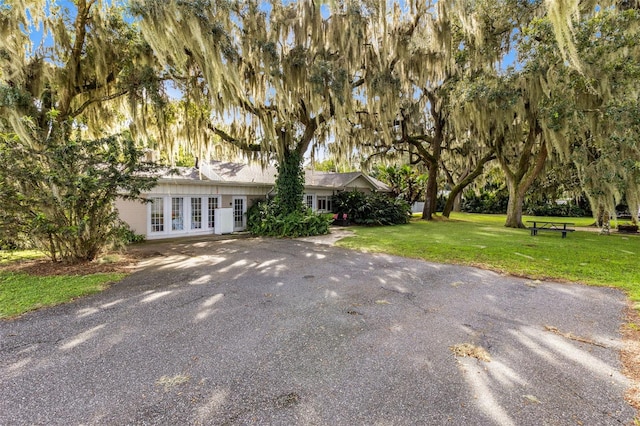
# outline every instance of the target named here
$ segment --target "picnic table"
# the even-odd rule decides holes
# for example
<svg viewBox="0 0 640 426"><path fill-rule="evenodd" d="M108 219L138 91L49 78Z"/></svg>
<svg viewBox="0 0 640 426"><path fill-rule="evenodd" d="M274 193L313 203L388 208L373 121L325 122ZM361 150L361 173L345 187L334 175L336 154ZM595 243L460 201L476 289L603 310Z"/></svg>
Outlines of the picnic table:
<svg viewBox="0 0 640 426"><path fill-rule="evenodd" d="M531 232L531 236L534 236L538 234L538 231L554 231L562 233L562 238L566 238L567 233L575 231L576 230L568 227L573 225L575 224L570 222L551 221L547 221L534 220L526 222L533 224L529 228Z"/></svg>

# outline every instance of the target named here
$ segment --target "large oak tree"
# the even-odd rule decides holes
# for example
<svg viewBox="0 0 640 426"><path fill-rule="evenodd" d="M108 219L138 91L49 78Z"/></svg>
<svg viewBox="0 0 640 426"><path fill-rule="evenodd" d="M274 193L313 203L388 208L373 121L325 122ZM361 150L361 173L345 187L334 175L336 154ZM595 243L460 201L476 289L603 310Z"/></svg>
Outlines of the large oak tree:
<svg viewBox="0 0 640 426"><path fill-rule="evenodd" d="M241 150L248 158L259 158L262 162L277 161L279 174L276 183L278 205L284 215L302 208L302 161L305 153L331 139L349 144L348 135L350 128L348 118L366 105L366 88L372 81L379 55L384 54L386 15L385 2L348 1L325 4L311 1L287 2L275 0L234 2L211 0L189 2L141 0L134 2L132 10L140 17L143 33L161 62L168 69L185 96L186 102L205 106L211 113L208 122L194 123L200 130L214 134L231 146Z"/></svg>

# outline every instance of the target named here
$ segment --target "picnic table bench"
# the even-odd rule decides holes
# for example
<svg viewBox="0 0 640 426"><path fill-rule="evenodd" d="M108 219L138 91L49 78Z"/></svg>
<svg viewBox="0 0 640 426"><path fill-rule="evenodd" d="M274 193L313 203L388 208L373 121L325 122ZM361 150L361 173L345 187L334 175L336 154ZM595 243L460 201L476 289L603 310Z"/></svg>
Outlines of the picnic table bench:
<svg viewBox="0 0 640 426"><path fill-rule="evenodd" d="M568 226L572 226L575 224L570 222L548 221L543 221L536 220L532 221L526 221L533 224L529 228L531 232L531 236L534 236L538 234L538 231L554 231L562 233L562 238L566 238L567 232L573 232L576 230L568 227Z"/></svg>

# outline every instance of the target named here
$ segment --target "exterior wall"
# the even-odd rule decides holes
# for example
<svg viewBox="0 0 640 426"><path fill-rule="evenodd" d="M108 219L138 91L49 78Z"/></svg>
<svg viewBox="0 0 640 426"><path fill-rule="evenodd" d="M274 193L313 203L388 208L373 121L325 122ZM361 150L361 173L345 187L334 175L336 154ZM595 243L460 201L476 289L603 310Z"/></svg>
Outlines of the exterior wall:
<svg viewBox="0 0 640 426"><path fill-rule="evenodd" d="M169 181L164 180L144 196L149 199L162 198L161 216L160 224L152 222L153 203L142 204L130 201L119 200L116 204L122 220L129 224L136 233L145 235L148 240L212 234L217 230L215 224L211 224L209 218L209 198L217 198L217 208L234 208L234 198L245 198L244 211L257 200L266 198L267 192L273 189L269 186L256 186L242 185L234 186L210 184L203 181L196 183ZM181 198L181 214L175 215L171 201L176 198ZM199 219L194 218L193 213L192 199L199 199L200 209ZM246 225L246 216L243 221L234 221L234 231L243 230ZM154 215L158 218L158 211Z"/></svg>
<svg viewBox="0 0 640 426"><path fill-rule="evenodd" d="M257 202L262 201L266 199L266 196L248 196L247 199L247 207L249 208L256 204Z"/></svg>
<svg viewBox="0 0 640 426"><path fill-rule="evenodd" d="M221 207L227 208L228 207L232 207L233 205L232 199L233 195L237 195L236 194L232 194L228 195L224 194L221 197Z"/></svg>
<svg viewBox="0 0 640 426"><path fill-rule="evenodd" d="M238 191L230 195L221 195L221 207L233 207L233 196L247 196L247 208L252 206L259 201L266 200L266 194L254 195L243 193Z"/></svg>
<svg viewBox="0 0 640 426"><path fill-rule="evenodd" d="M424 202L415 202L411 207L411 209L412 213L422 213L424 209Z"/></svg>
<svg viewBox="0 0 640 426"><path fill-rule="evenodd" d="M350 190L356 189L362 192L371 192L371 183L365 178L361 176L349 183L348 187L344 189L351 191Z"/></svg>
<svg viewBox="0 0 640 426"><path fill-rule="evenodd" d="M363 193L368 194L372 193L373 191L368 187L351 186L346 188L345 187L345 191L350 191L357 190Z"/></svg>
<svg viewBox="0 0 640 426"><path fill-rule="evenodd" d="M149 199L154 198L162 198L162 207L152 215L153 204L119 200L116 203L121 219L130 225L134 232L145 235L147 239L159 239L186 236L213 234L217 227L209 221L209 197L217 198L217 208L235 208L240 205L233 201L239 198L244 200L244 212L259 200L264 200L273 189L272 185L220 185L213 182L163 179L156 187L145 196ZM308 187L304 196L305 203L310 202L313 210L319 212L330 212L332 208L330 200L332 195L343 190L358 190L367 193L371 192L371 184L367 179L360 177L350 183L347 188ZM243 230L246 225L246 214L244 218L236 210L234 218L234 231ZM172 203L175 198L181 198L180 214L175 214ZM200 216L192 214L200 208Z"/></svg>
<svg viewBox="0 0 640 426"><path fill-rule="evenodd" d="M119 214L120 219L127 223L136 234L147 235L147 207L145 203L129 200L118 199L115 204Z"/></svg>
<svg viewBox="0 0 640 426"><path fill-rule="evenodd" d="M230 200L231 195L265 196L267 192L273 187L261 186L235 186L208 184L204 181L200 184L175 183L168 181L161 181L150 193L160 195L228 195Z"/></svg>

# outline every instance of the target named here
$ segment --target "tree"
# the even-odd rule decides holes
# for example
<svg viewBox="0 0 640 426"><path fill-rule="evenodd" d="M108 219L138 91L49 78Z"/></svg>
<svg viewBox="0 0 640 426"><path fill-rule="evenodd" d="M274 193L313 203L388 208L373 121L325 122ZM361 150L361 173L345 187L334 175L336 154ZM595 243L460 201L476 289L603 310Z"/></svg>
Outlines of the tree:
<svg viewBox="0 0 640 426"><path fill-rule="evenodd" d="M495 65L508 49L508 41L513 23L504 17L505 4L481 1L472 3L439 1L415 8L401 20L394 20L395 47L393 54L379 67L388 71L390 84L381 89L394 91L393 99L384 107L395 112L391 120L381 123L375 116L369 126L374 128L387 127L378 131L381 137L361 143L371 152L370 158L393 155L406 156L411 164L421 164L428 172L423 219L430 220L436 211L439 185L444 174L453 191L447 211L447 215L463 189L481 174L485 163L494 157L487 149L483 139L471 136L466 119L452 105L451 93L468 79L487 70L494 71ZM470 170L459 174L453 171L453 165ZM473 29L466 28L470 22L474 22ZM483 155L466 155L482 151ZM518 12L514 6L509 5L511 11ZM362 128L367 128L365 124L358 123ZM365 132L363 139L370 137Z"/></svg>
<svg viewBox="0 0 640 426"><path fill-rule="evenodd" d="M388 152L411 152L419 157L429 171L423 217L429 220L435 211L442 152L448 142L486 125L470 122L449 105L451 89L483 74L500 75L498 64L510 49L519 29L547 10L555 24L555 34L563 50L573 59L572 25L563 21L577 10L558 1L537 2L504 0L499 2L392 2L388 12L386 2L340 2L318 5L311 1L293 2L248 0L233 2L206 0L191 2L138 0L132 10L141 18L143 33L186 96L187 103L195 103L213 114L196 123L227 143L264 162L275 160L280 167L277 189L283 214L301 209L299 180L302 158L309 148L323 143L333 136L336 155L350 156L354 149L369 144ZM531 90L532 101L523 103L530 110L519 113L517 129L498 135L497 145L521 144L524 160L536 158L534 169L523 169L525 161L512 163L519 154L505 149L495 155L507 169L513 199L507 226L520 226L523 194L543 165L548 151L539 124L537 91ZM496 123L493 132L501 132L512 123ZM483 168L478 164L479 169L461 178L463 185ZM523 84L536 82L533 74L523 77ZM283 194L286 188L295 191L291 196ZM489 139L478 137L472 139L480 143ZM491 155L477 158L487 162ZM499 117L508 121L506 112ZM504 161L511 155L511 165Z"/></svg>
<svg viewBox="0 0 640 426"><path fill-rule="evenodd" d="M509 200L505 226L520 228L524 227L522 220L524 198L528 189L543 169L549 154L548 142L542 131L543 126L538 109L538 105L540 89L537 85L538 74L522 71L513 71L504 76L486 75L461 87L457 97L459 101L458 109L466 116L467 128L476 128L476 136L483 139L487 145L491 147L504 173L509 193Z"/></svg>
<svg viewBox="0 0 640 426"><path fill-rule="evenodd" d="M444 206L442 214L445 217L449 217L451 212L460 210L462 195L463 191L484 173L486 165L496 158L493 149L480 143L473 143L462 138L457 138L447 148L441 160L441 167L445 175L450 191Z"/></svg>
<svg viewBox="0 0 640 426"><path fill-rule="evenodd" d="M487 28L502 29L498 32L488 31L479 31L473 20L463 18L464 30L472 37L484 39L496 46L496 39L501 41L500 46L515 46L519 48L518 66L501 70L494 67L486 67L456 87L457 111L461 113L454 122L459 132L470 131L474 137L481 139L493 152L504 173L509 193L509 200L505 227L524 227L522 220L523 204L526 192L543 170L552 153L563 153L563 143L554 130L554 116L548 112L551 94L556 95L555 76L544 59L544 52L552 46L560 53L564 67L566 61L577 63L573 35L573 9L565 7L560 1L549 1L544 3L538 2L505 2L495 5L502 11L497 14L488 14L483 22L492 24ZM554 22L555 26L548 24L548 35L553 41L540 44L538 49L527 49L530 39L535 37L528 32L529 26L542 22ZM503 49L502 56L508 51ZM569 24L562 19L569 19Z"/></svg>
<svg viewBox="0 0 640 426"><path fill-rule="evenodd" d="M638 148L640 124L640 96L637 90L637 81L640 76L640 66L637 61L640 51L637 40L640 35L638 8L629 7L628 2L615 2L613 7L584 13L572 21L574 51L580 61L579 68L567 67L564 58L559 54L549 20L536 21L525 30L526 39L521 48L527 62L540 71L540 79L547 88L548 94L541 103L541 112L546 117L548 137L561 161L572 162L577 171L581 186L588 198L597 223L602 224L605 216L614 217L616 204L625 198L632 212L638 210L640 189L640 152Z"/></svg>
<svg viewBox="0 0 640 426"><path fill-rule="evenodd" d="M123 227L114 208L116 198L137 199L142 191L149 190L155 185L156 180L153 176L155 165L140 161L144 151L137 149L132 139L125 136L112 136L104 139L83 140L78 136L67 139L52 138L52 143L43 149L25 146L16 136L0 135L0 162L5 166L0 169L0 197L4 201L0 210L0 234L12 236L19 232L27 236L54 261L92 260L108 245L119 242L122 237Z"/></svg>
<svg viewBox="0 0 640 426"><path fill-rule="evenodd" d="M398 166L391 165L389 166L379 166L376 177L385 183L390 187L391 191L395 198L401 198L411 206L422 199L424 194L425 182L428 175L420 174L415 169L408 165Z"/></svg>
<svg viewBox="0 0 640 426"><path fill-rule="evenodd" d="M274 160L278 163L276 194L280 214L285 215L303 210L302 161L306 152L314 145L323 144L331 134L336 140L343 140L349 129L348 122L341 118L352 115L361 105L359 94L366 84L369 64L377 53L371 41L374 35L373 24L385 16L385 3L338 2L321 5L311 1L290 2L253 0L234 2L207 0L192 2L164 1L135 1L131 10L140 18L143 33L164 66L168 68L177 86L182 89L187 103L194 103L210 109L213 117L205 123L196 123L234 148L242 150L249 158L259 159L264 163Z"/></svg>
<svg viewBox="0 0 640 426"><path fill-rule="evenodd" d="M92 0L76 0L73 5L38 1L19 1L0 5L0 29L4 42L0 50L0 154L3 166L0 176L3 202L1 215L4 230L12 226L25 232L55 260L91 260L119 234L113 202L118 195L136 198L142 190L153 184L151 165L140 163L140 154L125 131L125 122L141 124L142 115L126 116L127 107L145 98L162 103L162 88L152 67L148 48L131 25L123 18L122 9ZM154 104L139 102L150 109Z"/></svg>

